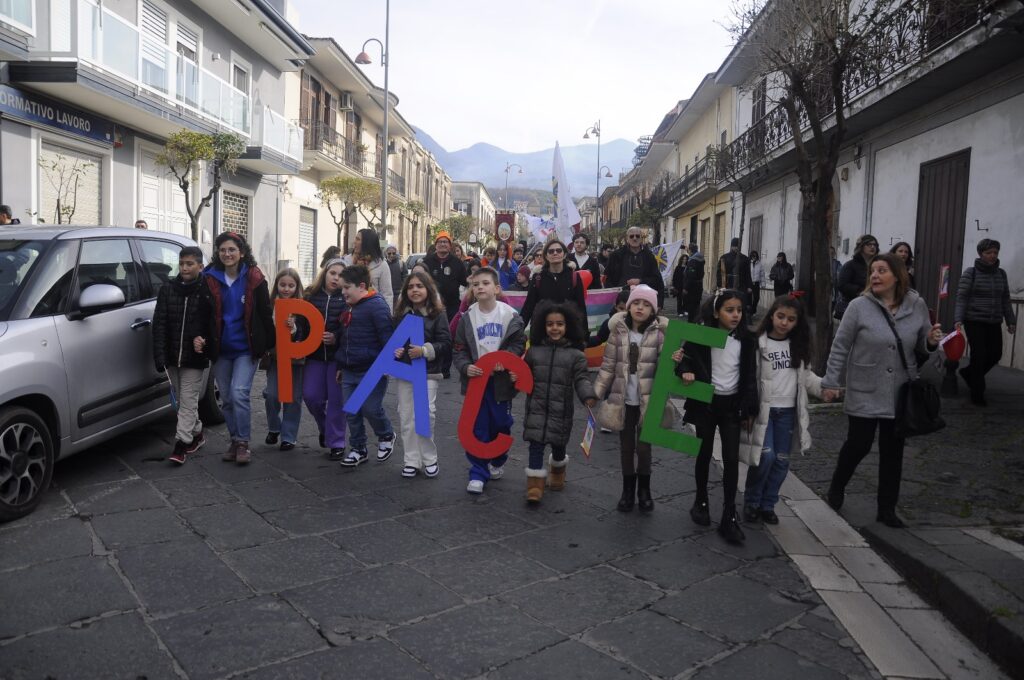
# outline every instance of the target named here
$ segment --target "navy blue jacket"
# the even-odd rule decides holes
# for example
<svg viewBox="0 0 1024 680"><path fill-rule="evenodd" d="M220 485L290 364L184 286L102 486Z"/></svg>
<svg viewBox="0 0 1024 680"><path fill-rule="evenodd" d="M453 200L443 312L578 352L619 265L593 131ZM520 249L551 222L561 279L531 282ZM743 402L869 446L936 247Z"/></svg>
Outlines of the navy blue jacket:
<svg viewBox="0 0 1024 680"><path fill-rule="evenodd" d="M375 293L364 298L347 310L342 315L335 360L339 369L361 373L369 369L389 339L394 329L394 325L390 305L379 294Z"/></svg>

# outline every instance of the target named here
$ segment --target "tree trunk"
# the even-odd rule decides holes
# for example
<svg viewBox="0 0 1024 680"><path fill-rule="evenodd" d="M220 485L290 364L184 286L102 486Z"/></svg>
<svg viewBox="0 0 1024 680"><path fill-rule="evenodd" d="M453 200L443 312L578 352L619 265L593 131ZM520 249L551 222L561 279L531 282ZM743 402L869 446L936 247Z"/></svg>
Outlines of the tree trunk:
<svg viewBox="0 0 1024 680"><path fill-rule="evenodd" d="M197 244L200 243L200 237L199 214L197 213L191 220L191 230L192 238Z"/></svg>
<svg viewBox="0 0 1024 680"><path fill-rule="evenodd" d="M823 375L827 361L832 335L831 294L832 287L829 251L827 216L829 183L819 178L816 199L813 205L813 227L811 244L815 294L812 299L815 331L813 349L815 369Z"/></svg>

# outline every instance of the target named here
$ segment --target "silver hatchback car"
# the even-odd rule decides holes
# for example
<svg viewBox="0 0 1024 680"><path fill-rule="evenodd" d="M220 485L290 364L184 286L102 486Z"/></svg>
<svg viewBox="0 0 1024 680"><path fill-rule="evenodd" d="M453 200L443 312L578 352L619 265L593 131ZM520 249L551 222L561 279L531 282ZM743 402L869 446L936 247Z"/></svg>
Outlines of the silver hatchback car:
<svg viewBox="0 0 1024 680"><path fill-rule="evenodd" d="M96 445L170 411L168 379L155 370L152 352L151 323L159 288L177 275L179 250L194 241L168 233L121 228L56 226L0 227L0 521L8 521L32 512L49 486L56 460ZM223 422L211 379L199 409L205 424Z"/></svg>

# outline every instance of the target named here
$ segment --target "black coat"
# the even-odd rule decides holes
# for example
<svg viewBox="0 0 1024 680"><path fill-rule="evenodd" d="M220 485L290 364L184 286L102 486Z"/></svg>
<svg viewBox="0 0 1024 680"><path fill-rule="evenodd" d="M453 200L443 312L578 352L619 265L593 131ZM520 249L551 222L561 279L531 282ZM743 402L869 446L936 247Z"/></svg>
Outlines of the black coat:
<svg viewBox="0 0 1024 680"><path fill-rule="evenodd" d="M635 277L640 279L641 283L648 285L659 293L659 302L662 301L664 290L664 281L654 253L648 248L644 247L637 253L633 253L627 244L614 251L609 258L609 262L606 269L606 286L612 288L620 288L626 285L626 281L633 277L629 275L631 269L628 265L630 257L639 257L639 276Z"/></svg>
<svg viewBox="0 0 1024 680"><path fill-rule="evenodd" d="M793 289L792 282L795 277L795 273L792 265L787 262L783 263L776 262L772 267L770 271L769 277L774 283L774 289L777 294L782 294L790 292Z"/></svg>
<svg viewBox="0 0 1024 680"><path fill-rule="evenodd" d="M447 311L449 321L457 313L461 302L460 295L460 286L468 286L465 264L453 255L449 255L442 264L436 253L432 253L423 258L423 263L428 269L432 277L437 284L440 295Z"/></svg>
<svg viewBox="0 0 1024 680"><path fill-rule="evenodd" d="M757 340L754 336L748 335L741 338L740 370L738 392L740 396L738 418L756 417L760 409L757 372L758 351ZM678 376L688 372L694 373L696 380L710 384L712 380L711 348L706 345L690 342L686 342L683 347L684 356L675 371ZM685 406L684 421L695 425L708 413L709 404L692 399L688 399Z"/></svg>
<svg viewBox="0 0 1024 680"><path fill-rule="evenodd" d="M427 361L427 374L441 374L446 366L451 364L452 340L445 314L439 313L433 317L421 316L413 311L406 314L413 314L422 318L424 325L424 342L432 347L434 354L434 358ZM406 363L411 363L411 359L404 357L400 360ZM396 320L396 329L404 317Z"/></svg>
<svg viewBox="0 0 1024 680"><path fill-rule="evenodd" d="M596 398L593 385L588 375L587 362L583 351L564 345L557 346L546 344L532 347L526 352L525 360L534 378L534 388L527 398L524 427L524 440L565 447L569 442L573 426L574 404L574 392L581 402Z"/></svg>
<svg viewBox="0 0 1024 680"><path fill-rule="evenodd" d="M560 274L555 274L545 268L533 275L521 313L524 323L529 325L538 304L542 301L558 303L565 302L572 302L576 304L585 330L587 316L583 282L578 273L565 266Z"/></svg>
<svg viewBox="0 0 1024 680"><path fill-rule="evenodd" d="M716 276L716 286L720 288L725 287L745 292L753 288L750 262L748 256L730 250L719 258Z"/></svg>
<svg viewBox="0 0 1024 680"><path fill-rule="evenodd" d="M705 261L703 255L698 251L690 256L686 265L683 288L686 294L686 299L695 299L699 304L703 291L703 284L705 272Z"/></svg>
<svg viewBox="0 0 1024 680"><path fill-rule="evenodd" d="M347 308L340 290L331 295L322 290L305 299L318 310L325 321L325 331L335 334L336 339L339 334L341 323L341 315ZM337 340L334 345L326 346L322 343L311 353L306 358L326 362L332 361L337 345Z"/></svg>
<svg viewBox="0 0 1024 680"><path fill-rule="evenodd" d="M602 288L601 277L601 270L600 265L595 256L589 256L587 261L582 268L579 267L575 251L569 255L567 259L575 263L577 271L585 270L590 272L592 276L591 284L586 289L590 290Z"/></svg>
<svg viewBox="0 0 1024 680"><path fill-rule="evenodd" d="M835 286L840 294L841 298L835 309L835 317L841 319L849 303L864 291L867 281L868 264L862 255L856 254L844 264L840 270Z"/></svg>
<svg viewBox="0 0 1024 680"><path fill-rule="evenodd" d="M204 369L216 358L214 310L213 298L202 274L193 281L186 284L179 275L160 287L152 324L154 364L159 372L168 366ZM208 341L203 353L194 352L193 340L197 337L202 337Z"/></svg>

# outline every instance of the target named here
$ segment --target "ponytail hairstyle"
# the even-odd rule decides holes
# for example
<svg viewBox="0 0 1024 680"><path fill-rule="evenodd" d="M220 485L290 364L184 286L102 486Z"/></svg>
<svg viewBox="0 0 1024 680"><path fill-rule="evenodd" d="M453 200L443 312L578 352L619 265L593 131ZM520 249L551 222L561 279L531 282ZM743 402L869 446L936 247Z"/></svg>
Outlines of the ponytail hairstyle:
<svg viewBox="0 0 1024 680"><path fill-rule="evenodd" d="M797 315L797 322L788 335L792 364L793 368L809 367L812 356L811 334L809 324L803 306L798 298L788 295L776 297L768 312L758 325L756 332L757 336L774 331L773 316L777 310L783 308L792 310Z"/></svg>

